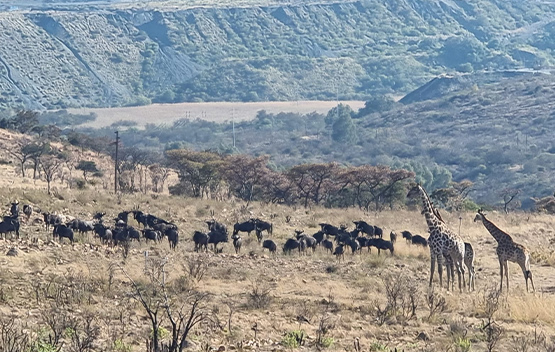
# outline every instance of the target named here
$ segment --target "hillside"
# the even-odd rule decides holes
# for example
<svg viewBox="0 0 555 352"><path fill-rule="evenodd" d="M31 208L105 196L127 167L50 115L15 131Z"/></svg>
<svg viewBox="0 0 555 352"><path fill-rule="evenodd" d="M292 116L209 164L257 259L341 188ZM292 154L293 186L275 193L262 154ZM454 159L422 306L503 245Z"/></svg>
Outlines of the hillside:
<svg viewBox="0 0 555 352"><path fill-rule="evenodd" d="M511 2L497 0L455 1L433 1L399 0L391 1L366 0L349 2L314 2L303 4L288 1L190 2L146 2L106 1L58 2L22 1L0 2L0 41L5 44L0 49L0 110L22 107L33 108L99 107L147 104L151 102L300 100L364 100L376 94L403 94L421 85L438 73L488 69L495 70L518 67L538 68L552 65L555 4L535 1Z"/></svg>

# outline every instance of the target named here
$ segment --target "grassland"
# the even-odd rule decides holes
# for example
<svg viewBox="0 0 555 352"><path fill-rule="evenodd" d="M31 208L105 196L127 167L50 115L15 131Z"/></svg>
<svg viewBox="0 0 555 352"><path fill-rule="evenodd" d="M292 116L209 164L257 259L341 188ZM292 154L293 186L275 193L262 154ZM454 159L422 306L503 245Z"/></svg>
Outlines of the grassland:
<svg viewBox="0 0 555 352"><path fill-rule="evenodd" d="M417 208L366 214L356 209L292 208L278 205L252 204L247 207L243 203L187 199L165 195L137 194L116 196L102 189L69 190L60 184L55 196L47 196L44 190L24 185L33 183L8 174L12 178L13 188L0 189L1 205L18 198L21 204L30 203L44 209L89 220L95 211L105 211L107 220L113 218L119 211L139 206L142 210L172 221L179 225L181 241L176 251L170 251L166 242L159 244L133 243L125 260L121 248L108 248L91 237L79 236L76 245L53 243L36 214L22 225L22 240L0 240L0 311L4 320L8 318L39 334L48 334L47 317L94 315L93 323L100 329L94 343L96 350L142 350L151 330L143 308L129 296L132 291L130 279L143 283L146 251L150 259L167 258L168 282L190 285L208 296L201 307L210 319L195 328L189 337L191 350L217 349L270 351L291 350L282 344L286 332L303 329L308 337L303 348L313 350L320 322L325 321L330 351L352 351L355 339L359 339L362 351L386 351L395 349L408 351L483 351L487 342L483 328L486 318L486 297L498 283L499 275L494 241L480 223L472 223L472 213L444 214L445 222L458 233L460 220L461 237L475 245L477 282L476 292L449 292L437 289L435 293L446 300L446 309L431 317L426 303L429 257L427 250L407 245L402 239L398 240L394 255L371 253L347 254L341 263L321 249L304 256L279 254L273 258L246 234L242 252L236 256L230 243L224 245L223 254L194 253L191 238L193 230L203 230L212 210L217 219L228 225L254 216L274 222L273 240L280 246L299 228L313 234L320 222L351 225L353 220L362 219L382 227L385 232L407 230L426 235L425 221ZM494 320L505 331L495 351L523 351L517 347L525 343L529 351L541 351L543 347L532 342L534 330L541 339L555 335L555 279L553 275L555 229L551 215L515 213L507 215L493 212L488 217L534 253L532 267L537 292L527 294L521 272L515 264L510 264L511 293L502 295ZM385 284L401 282L416 288L417 309L415 318L407 319L400 312L388 316L380 326L376 308L384 308L387 300ZM188 263L201 263L207 270L202 280L191 280ZM70 350L73 341L65 330L63 350ZM19 256L10 257L4 255L13 246L19 247ZM256 288L264 303L258 308L254 298ZM297 316L306 317L309 323L299 323ZM161 325L168 330L170 324L165 319ZM252 327L257 324L256 340Z"/></svg>
<svg viewBox="0 0 555 352"><path fill-rule="evenodd" d="M154 104L145 106L112 108L94 108L68 109L69 113L82 114L96 113L97 118L93 121L79 126L84 127L103 128L119 121L132 121L142 128L147 123L158 124L169 124L181 118L200 119L216 122L251 120L255 118L258 111L263 110L269 113L277 114L281 112L292 112L302 114L314 112L324 114L339 103L349 104L355 110L364 107L364 101L297 101L295 102L262 102L242 103L238 102L194 103Z"/></svg>

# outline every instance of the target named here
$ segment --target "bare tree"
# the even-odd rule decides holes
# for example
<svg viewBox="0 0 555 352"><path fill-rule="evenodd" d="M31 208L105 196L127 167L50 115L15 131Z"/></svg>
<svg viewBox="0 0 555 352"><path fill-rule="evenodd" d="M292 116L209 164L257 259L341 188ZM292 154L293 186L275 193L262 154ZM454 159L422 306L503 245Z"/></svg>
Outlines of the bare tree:
<svg viewBox="0 0 555 352"><path fill-rule="evenodd" d="M25 137L19 137L14 142L9 144L1 147L6 151L12 156L17 159L20 165L22 176L25 177L25 165L30 158L33 152L32 148L30 147L32 143L32 139Z"/></svg>
<svg viewBox="0 0 555 352"><path fill-rule="evenodd" d="M51 192L51 183L58 174L58 171L65 161L63 155L57 151L48 154L41 157L40 162L41 167L44 173L44 176L47 183L47 191L50 196Z"/></svg>
<svg viewBox="0 0 555 352"><path fill-rule="evenodd" d="M521 189L511 188L503 188L505 189L501 190L500 195L503 199L504 205L504 210L507 215L509 211L509 204L514 201L517 196L521 193Z"/></svg>

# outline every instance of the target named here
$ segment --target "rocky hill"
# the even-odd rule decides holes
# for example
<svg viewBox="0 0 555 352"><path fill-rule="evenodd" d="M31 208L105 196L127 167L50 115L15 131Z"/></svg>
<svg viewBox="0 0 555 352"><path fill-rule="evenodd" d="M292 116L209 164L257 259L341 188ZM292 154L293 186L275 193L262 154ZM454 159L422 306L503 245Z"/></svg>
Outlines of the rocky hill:
<svg viewBox="0 0 555 352"><path fill-rule="evenodd" d="M113 106L147 104L152 101L160 102L237 100L242 101L316 99L365 99L376 94L404 94L442 72L549 67L554 61L551 52L555 27L552 21L555 5L551 3L481 0L471 2L450 0L420 2L415 0L293 3L289 1L251 1L214 3L209 1L182 2L116 1L68 1L48 2L30 1L0 1L0 39L4 45L0 49L0 109L24 107L36 109L90 106Z"/></svg>

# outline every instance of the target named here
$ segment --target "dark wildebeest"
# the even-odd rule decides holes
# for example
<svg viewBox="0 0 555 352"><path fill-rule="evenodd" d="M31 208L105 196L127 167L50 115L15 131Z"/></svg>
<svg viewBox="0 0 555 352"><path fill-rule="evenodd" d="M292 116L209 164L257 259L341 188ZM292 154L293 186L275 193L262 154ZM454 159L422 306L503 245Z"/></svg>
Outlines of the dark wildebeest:
<svg viewBox="0 0 555 352"><path fill-rule="evenodd" d="M338 234L340 230L339 228L329 224L325 223L321 223L319 224L321 227L321 231L325 233L326 235L330 235L334 236L338 235Z"/></svg>
<svg viewBox="0 0 555 352"><path fill-rule="evenodd" d="M73 245L74 241L74 234L73 230L65 225L61 224L56 224L55 226L54 224L53 236L56 237L60 237L60 241L63 238L68 238L71 242Z"/></svg>
<svg viewBox="0 0 555 352"><path fill-rule="evenodd" d="M170 248L171 249L175 250L179 240L179 236L178 231L176 227L171 227L173 228L168 228L165 233L166 237L167 236Z"/></svg>
<svg viewBox="0 0 555 352"><path fill-rule="evenodd" d="M390 233L390 240L392 243L396 243L397 237L397 236L396 232L392 231Z"/></svg>
<svg viewBox="0 0 555 352"><path fill-rule="evenodd" d="M12 201L10 211L11 217L16 218L18 218L19 214L19 202L17 201L13 202Z"/></svg>
<svg viewBox="0 0 555 352"><path fill-rule="evenodd" d="M316 249L317 244L317 240L314 237L306 235L301 233L296 236L298 241L304 241L306 248L311 248L313 251L313 253Z"/></svg>
<svg viewBox="0 0 555 352"><path fill-rule="evenodd" d="M216 246L220 243L227 243L228 241L228 234L217 231L210 231L208 234L209 238L208 243L212 243L214 247L214 252L217 253L219 252Z"/></svg>
<svg viewBox="0 0 555 352"><path fill-rule="evenodd" d="M411 243L416 245L420 245L424 247L428 247L428 243L427 239L419 235L413 235L411 239Z"/></svg>
<svg viewBox="0 0 555 352"><path fill-rule="evenodd" d="M380 255L382 249L383 250L389 250L392 256L393 255L394 249L394 248L393 244L389 241L384 240L380 238L372 238L368 240L368 245L370 250L370 246L374 247L378 249L378 255Z"/></svg>
<svg viewBox="0 0 555 352"><path fill-rule="evenodd" d="M204 247L205 251L207 251L208 242L210 237L206 234L199 231L195 231L193 235L193 240L195 244L194 252L199 252L197 251L202 247Z"/></svg>
<svg viewBox="0 0 555 352"><path fill-rule="evenodd" d="M44 224L45 222L46 231L49 231L50 225L57 225L62 223L63 221L62 217L59 215L53 214L47 213L49 212L44 212L43 214Z"/></svg>
<svg viewBox="0 0 555 352"><path fill-rule="evenodd" d="M94 224L94 230L95 232L99 237L102 243L107 244L111 239L112 241L112 232L108 227L101 223L98 223Z"/></svg>
<svg viewBox="0 0 555 352"><path fill-rule="evenodd" d="M289 238L286 242L283 247L283 252L286 254L291 254L291 251L295 249L298 249L300 254L301 250L301 243L297 239Z"/></svg>
<svg viewBox="0 0 555 352"><path fill-rule="evenodd" d="M312 235L312 237L316 238L317 244L319 244L324 240L326 236L324 232L323 231L319 231Z"/></svg>
<svg viewBox="0 0 555 352"><path fill-rule="evenodd" d="M356 229L370 237L374 236L374 226L370 225L364 221L354 221L355 227Z"/></svg>
<svg viewBox="0 0 555 352"><path fill-rule="evenodd" d="M268 235L272 235L273 233L273 227L272 223L267 222L259 219L255 219L256 223L256 227L260 232L267 231Z"/></svg>
<svg viewBox="0 0 555 352"><path fill-rule="evenodd" d="M33 212L33 207L31 205L27 204L26 203L23 207L23 213L26 215L27 219L28 221Z"/></svg>
<svg viewBox="0 0 555 352"><path fill-rule="evenodd" d="M210 231L216 231L224 233L228 233L226 225L218 222L213 219L210 220L205 222L207 223L209 232Z"/></svg>
<svg viewBox="0 0 555 352"><path fill-rule="evenodd" d="M333 253L337 258L340 263L341 259L342 257L344 262L344 249L343 245L340 245L336 247Z"/></svg>
<svg viewBox="0 0 555 352"><path fill-rule="evenodd" d="M3 220L0 224L0 232L3 236L4 239L4 234L14 232L16 235L18 239L20 236L19 232L20 224L19 220L15 217L8 216L4 216ZM12 237L13 239L13 234Z"/></svg>
<svg viewBox="0 0 555 352"><path fill-rule="evenodd" d="M85 233L92 231L94 231L94 226L93 222L89 221L85 221L78 219L74 219L69 222L65 225L77 231L82 234Z"/></svg>
<svg viewBox="0 0 555 352"><path fill-rule="evenodd" d="M352 250L352 254L355 254L359 249L360 251L361 247L359 243L356 239L350 238L349 238L346 243L351 249Z"/></svg>
<svg viewBox="0 0 555 352"><path fill-rule="evenodd" d="M334 247L333 242L327 239L324 239L321 243L324 248L325 248L326 252L329 250L331 255L333 253L333 249Z"/></svg>
<svg viewBox="0 0 555 352"><path fill-rule="evenodd" d="M252 231L255 231L257 222L256 219L249 219L248 221L241 223L237 223L234 225L234 229L233 234L237 234L239 232L247 232L249 236Z"/></svg>
<svg viewBox="0 0 555 352"><path fill-rule="evenodd" d="M156 230L150 229L144 229L140 231L143 233L143 237L144 237L146 241L151 240L156 242L160 242L162 238L162 236L160 232Z"/></svg>
<svg viewBox="0 0 555 352"><path fill-rule="evenodd" d="M233 243L234 248L237 255L239 253L242 245L242 240L240 235L236 234L234 235L232 235Z"/></svg>
<svg viewBox="0 0 555 352"><path fill-rule="evenodd" d="M104 212L97 212L93 217L94 220L98 220L98 221L102 222L102 219L105 214L106 216L106 213Z"/></svg>
<svg viewBox="0 0 555 352"><path fill-rule="evenodd" d="M262 245L263 248L267 248L271 254L276 254L277 246L274 241L270 240L265 240Z"/></svg>
<svg viewBox="0 0 555 352"><path fill-rule="evenodd" d="M360 249L362 252L362 248L367 247L368 249L368 251L370 251L369 244L369 238L361 236L359 237L357 237L356 240L359 244L360 245Z"/></svg>
<svg viewBox="0 0 555 352"><path fill-rule="evenodd" d="M128 222L128 217L131 212L132 211L123 211L119 213L117 217L117 220L122 220L126 225Z"/></svg>
<svg viewBox="0 0 555 352"><path fill-rule="evenodd" d="M411 232L405 230L401 232L403 239L404 237L409 244L412 242L412 238L413 236Z"/></svg>
<svg viewBox="0 0 555 352"><path fill-rule="evenodd" d="M142 224L144 229L147 225L147 215L141 211L137 210L134 210L132 211L134 219L136 220L138 224Z"/></svg>

